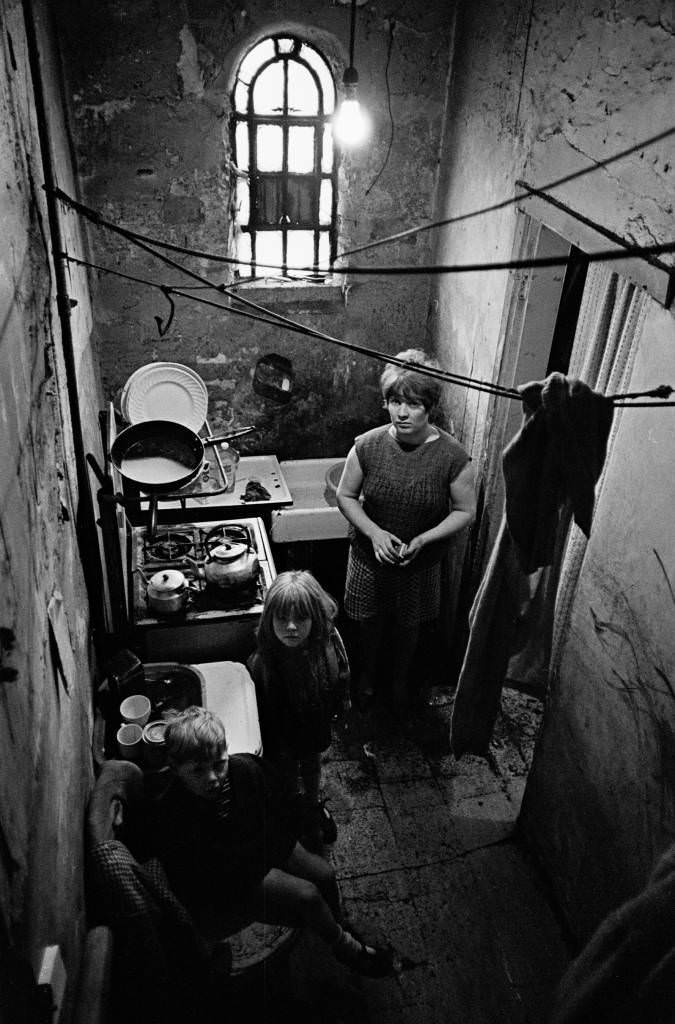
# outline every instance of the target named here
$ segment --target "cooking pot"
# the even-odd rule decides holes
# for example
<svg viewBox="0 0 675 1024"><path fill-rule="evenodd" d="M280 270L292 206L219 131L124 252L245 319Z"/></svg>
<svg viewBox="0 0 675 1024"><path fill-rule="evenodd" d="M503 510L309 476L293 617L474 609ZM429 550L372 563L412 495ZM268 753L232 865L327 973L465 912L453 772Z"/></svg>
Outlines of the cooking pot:
<svg viewBox="0 0 675 1024"><path fill-rule="evenodd" d="M187 579L180 570L169 569L157 572L148 581L143 573L141 573L147 585L146 595L149 607L159 615L170 615L184 610L188 599L190 587ZM136 571L141 572L138 568Z"/></svg>
<svg viewBox="0 0 675 1024"><path fill-rule="evenodd" d="M151 497L150 508L150 536L154 535L157 513L157 495L171 493L181 489L197 478L204 464L206 447L229 441L255 430L254 426L246 427L224 436L203 438L182 423L162 420L148 420L131 425L120 432L113 442L110 451L111 462L123 477Z"/></svg>
<svg viewBox="0 0 675 1024"><path fill-rule="evenodd" d="M254 582L257 577L259 566L258 558L254 550L245 543L226 541L211 548L203 562L198 562L186 556L185 561L193 565L198 574L208 583L222 588L239 587L244 587Z"/></svg>

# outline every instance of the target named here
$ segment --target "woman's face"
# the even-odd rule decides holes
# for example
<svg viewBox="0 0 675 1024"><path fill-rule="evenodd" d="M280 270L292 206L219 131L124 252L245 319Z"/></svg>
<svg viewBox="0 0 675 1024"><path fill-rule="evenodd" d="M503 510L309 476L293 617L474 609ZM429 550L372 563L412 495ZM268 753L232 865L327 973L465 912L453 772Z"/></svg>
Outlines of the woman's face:
<svg viewBox="0 0 675 1024"><path fill-rule="evenodd" d="M405 442L413 443L426 435L429 422L429 415L423 403L416 399L409 399L396 395L391 395L387 400L387 409L392 423L399 439Z"/></svg>
<svg viewBox="0 0 675 1024"><path fill-rule="evenodd" d="M222 750L218 755L201 760L189 760L173 766L174 772L188 791L197 796L207 800L213 800L217 796L221 786L227 777L228 771L228 755L226 750Z"/></svg>
<svg viewBox="0 0 675 1024"><path fill-rule="evenodd" d="M281 614L273 614L273 628L276 638L286 647L293 648L301 646L307 639L311 631L312 621L310 617L301 615L291 610Z"/></svg>

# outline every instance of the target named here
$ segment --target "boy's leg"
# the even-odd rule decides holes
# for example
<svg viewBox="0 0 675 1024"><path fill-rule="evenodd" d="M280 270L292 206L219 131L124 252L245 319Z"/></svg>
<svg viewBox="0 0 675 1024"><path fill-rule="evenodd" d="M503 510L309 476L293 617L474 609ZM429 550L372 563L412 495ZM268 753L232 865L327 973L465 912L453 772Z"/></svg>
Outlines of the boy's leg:
<svg viewBox="0 0 675 1024"><path fill-rule="evenodd" d="M340 895L337 881L333 867L319 856L307 850L297 842L285 866L285 870L290 874L313 883L319 890L330 909L332 914L337 921L341 921Z"/></svg>
<svg viewBox="0 0 675 1024"><path fill-rule="evenodd" d="M283 924L297 927L304 926L309 928L321 937L332 948L341 937L342 930L317 885L313 882L289 873L281 869L273 868L267 874L261 883L257 886L253 896L251 908L254 919L271 924Z"/></svg>

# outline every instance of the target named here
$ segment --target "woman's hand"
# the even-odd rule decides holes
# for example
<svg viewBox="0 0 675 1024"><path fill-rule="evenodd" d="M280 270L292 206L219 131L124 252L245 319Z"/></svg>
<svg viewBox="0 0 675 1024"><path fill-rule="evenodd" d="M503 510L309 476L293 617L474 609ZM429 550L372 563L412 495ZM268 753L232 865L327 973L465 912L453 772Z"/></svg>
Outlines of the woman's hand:
<svg viewBox="0 0 675 1024"><path fill-rule="evenodd" d="M398 537L383 529L376 528L370 537L375 557L378 562L396 565L400 564L398 552L404 546Z"/></svg>
<svg viewBox="0 0 675 1024"><path fill-rule="evenodd" d="M404 566L409 565L419 554L425 545L421 535L413 538L408 544L401 547L398 557L398 564Z"/></svg>

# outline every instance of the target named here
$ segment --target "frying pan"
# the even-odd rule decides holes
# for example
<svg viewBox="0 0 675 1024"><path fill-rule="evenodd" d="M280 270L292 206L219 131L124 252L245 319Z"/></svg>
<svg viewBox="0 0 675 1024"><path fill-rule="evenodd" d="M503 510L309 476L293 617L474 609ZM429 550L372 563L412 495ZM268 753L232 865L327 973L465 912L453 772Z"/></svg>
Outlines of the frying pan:
<svg viewBox="0 0 675 1024"><path fill-rule="evenodd" d="M156 495L178 491L194 480L200 473L204 463L206 447L229 441L253 431L255 427L246 427L224 436L202 438L190 428L181 423L163 420L148 420L131 425L120 432L113 442L110 451L111 462L123 477L151 496L151 520L150 533L154 533L154 524L156 520Z"/></svg>

